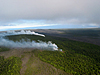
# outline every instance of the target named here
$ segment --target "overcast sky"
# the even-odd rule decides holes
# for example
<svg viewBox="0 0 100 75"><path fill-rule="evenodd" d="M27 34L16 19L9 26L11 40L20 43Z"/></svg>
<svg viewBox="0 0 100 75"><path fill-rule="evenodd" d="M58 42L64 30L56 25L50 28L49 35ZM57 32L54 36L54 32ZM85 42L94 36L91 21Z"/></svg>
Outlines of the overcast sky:
<svg viewBox="0 0 100 75"><path fill-rule="evenodd" d="M82 28L93 27L100 27L100 0L0 0L0 30L5 30L17 28L26 28L31 27L33 28L38 27L43 28L44 26L48 27L50 26L55 27L57 24L57 27L61 27L61 25L67 27L73 28L78 27Z"/></svg>

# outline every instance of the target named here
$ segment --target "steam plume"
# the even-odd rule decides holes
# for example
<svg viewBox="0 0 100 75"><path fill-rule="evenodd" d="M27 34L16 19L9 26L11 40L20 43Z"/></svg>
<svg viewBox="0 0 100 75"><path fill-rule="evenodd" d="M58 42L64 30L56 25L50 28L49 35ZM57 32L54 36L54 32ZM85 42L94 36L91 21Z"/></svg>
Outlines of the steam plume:
<svg viewBox="0 0 100 75"><path fill-rule="evenodd" d="M2 36L14 35L25 34L32 34L41 36L45 37L45 35L36 33L35 32L27 31L26 32L22 30L21 32L9 31L6 33L2 33L1 35L0 42L0 46L4 46L10 48L31 48L35 49L48 50L54 50L52 51L57 50L58 50L58 49L57 45L52 43L51 41L47 42L39 41L38 39L38 42L32 41L29 40L31 39L27 39L27 41L26 41L23 39L19 41L21 42L17 41L15 42L11 40L6 39Z"/></svg>
<svg viewBox="0 0 100 75"><path fill-rule="evenodd" d="M23 38L20 42L16 41L16 42L6 39L2 38L0 38L0 46L4 46L10 48L35 48L33 49L37 48L35 49L48 50L58 50L58 48L56 44L52 44L52 42L50 41L46 43L47 42L37 41L39 42L32 41L32 42L28 39L26 42Z"/></svg>
<svg viewBox="0 0 100 75"><path fill-rule="evenodd" d="M20 32L10 31L4 32L6 33L1 33L0 36L3 36L14 35L27 34L36 35L45 37L45 35L37 33L33 32L35 31L31 32L30 30L26 31L22 30Z"/></svg>

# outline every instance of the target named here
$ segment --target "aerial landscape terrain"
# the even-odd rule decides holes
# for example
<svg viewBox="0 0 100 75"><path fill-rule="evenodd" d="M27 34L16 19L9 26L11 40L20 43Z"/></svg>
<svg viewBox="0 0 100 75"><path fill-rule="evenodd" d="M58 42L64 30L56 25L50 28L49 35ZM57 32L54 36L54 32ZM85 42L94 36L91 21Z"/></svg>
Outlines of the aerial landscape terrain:
<svg viewBox="0 0 100 75"><path fill-rule="evenodd" d="M0 75L100 75L100 0L0 0Z"/></svg>
<svg viewBox="0 0 100 75"><path fill-rule="evenodd" d="M43 29L29 29L30 31L34 31L40 33L42 36L44 33L45 37L36 35L26 34L11 35L11 34L4 37L2 38L8 39L12 41L17 42L23 39L27 42L27 46L28 44L28 40L26 39L30 39L30 41L34 41L33 40L39 43L42 43L37 40L40 40L44 42L52 41L52 43L54 43L58 46L58 50L52 50L45 48L38 48L33 46L33 47L30 46L29 48L23 47L24 48L19 47L19 48L15 48L15 46L13 46L11 48L7 46L0 46L0 61L3 61L1 62L0 63L0 74L3 75L41 75L78 75L82 74L89 75L91 74L98 75L100 74L100 37L100 29ZM22 30L17 30L14 32L19 32ZM86 39L90 39L90 41L84 40ZM80 33L76 33L78 32L82 32L82 34ZM62 51L59 50L61 49ZM25 31L27 31L26 29ZM3 33L2 31L1 33ZM94 36L95 34L95 38ZM23 42L22 40L21 42ZM10 45L10 42L9 43ZM17 44L16 46L17 47Z"/></svg>

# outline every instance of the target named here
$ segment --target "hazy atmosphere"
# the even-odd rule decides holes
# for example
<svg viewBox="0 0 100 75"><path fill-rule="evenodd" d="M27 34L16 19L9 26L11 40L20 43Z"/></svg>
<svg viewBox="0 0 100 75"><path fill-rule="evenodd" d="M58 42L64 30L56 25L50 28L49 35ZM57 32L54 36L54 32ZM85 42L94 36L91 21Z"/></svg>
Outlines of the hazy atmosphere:
<svg viewBox="0 0 100 75"><path fill-rule="evenodd" d="M100 26L100 7L100 0L74 0L76 1L70 0L0 0L0 31L14 29L32 28L34 29L38 28L41 29L45 28L44 29L52 28L50 29L59 28L91 28L99 28Z"/></svg>
<svg viewBox="0 0 100 75"><path fill-rule="evenodd" d="M0 0L0 75L100 75L100 0Z"/></svg>

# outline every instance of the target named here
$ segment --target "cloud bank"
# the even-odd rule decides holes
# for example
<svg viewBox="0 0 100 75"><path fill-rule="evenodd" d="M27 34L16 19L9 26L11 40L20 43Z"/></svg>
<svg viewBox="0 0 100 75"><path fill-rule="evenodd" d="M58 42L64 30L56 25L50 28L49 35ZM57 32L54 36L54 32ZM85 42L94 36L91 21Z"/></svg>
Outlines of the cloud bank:
<svg viewBox="0 0 100 75"><path fill-rule="evenodd" d="M30 21L28 22L32 21L34 21L36 22L34 24L31 22L30 26L32 23L34 27L34 25L38 26L39 25L35 24L36 23L40 23L42 27L45 24L50 24L67 25L73 24L84 25L89 25L93 24L97 26L97 27L100 26L100 0L73 0L75 1L71 0L0 0L0 25L5 25L9 26L14 25L22 26L25 25L26 23L28 27L28 23L22 20ZM20 24L24 24L22 25Z"/></svg>

